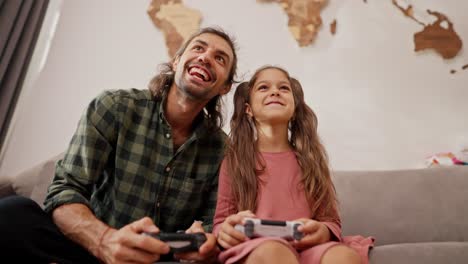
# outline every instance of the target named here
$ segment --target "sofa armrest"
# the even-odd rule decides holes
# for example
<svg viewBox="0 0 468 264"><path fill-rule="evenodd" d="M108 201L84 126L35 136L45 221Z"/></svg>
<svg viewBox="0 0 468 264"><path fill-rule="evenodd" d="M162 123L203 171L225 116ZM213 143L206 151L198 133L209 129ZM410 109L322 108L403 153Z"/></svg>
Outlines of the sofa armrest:
<svg viewBox="0 0 468 264"><path fill-rule="evenodd" d="M0 198L1 198L15 194L12 184L12 182L10 178L4 175L2 176L0 176Z"/></svg>
<svg viewBox="0 0 468 264"><path fill-rule="evenodd" d="M13 194L24 196L30 198L43 207L43 202L46 195L47 189L53 178L55 173L55 164L59 159L63 157L63 152L42 162L32 167L27 169L11 178L10 179L11 182L10 187L13 191Z"/></svg>

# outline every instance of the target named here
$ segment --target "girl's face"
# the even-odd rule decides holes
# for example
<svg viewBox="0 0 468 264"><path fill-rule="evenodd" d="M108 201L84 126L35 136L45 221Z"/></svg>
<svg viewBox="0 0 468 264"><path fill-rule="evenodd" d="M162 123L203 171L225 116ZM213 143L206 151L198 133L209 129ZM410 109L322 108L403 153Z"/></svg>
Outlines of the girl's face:
<svg viewBox="0 0 468 264"><path fill-rule="evenodd" d="M246 107L246 113L256 119L260 123L265 123L276 124L283 123L287 124L294 114L295 104L291 85L288 78L285 73L277 69L272 68L263 70L257 75L257 79L254 84L250 92L250 102Z"/></svg>

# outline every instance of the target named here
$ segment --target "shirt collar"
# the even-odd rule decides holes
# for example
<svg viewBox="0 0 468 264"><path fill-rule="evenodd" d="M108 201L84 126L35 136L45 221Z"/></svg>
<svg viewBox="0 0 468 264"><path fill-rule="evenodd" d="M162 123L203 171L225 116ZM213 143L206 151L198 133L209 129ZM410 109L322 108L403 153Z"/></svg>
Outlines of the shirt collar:
<svg viewBox="0 0 468 264"><path fill-rule="evenodd" d="M204 109L195 117L194 122L194 128L191 136L190 137L200 138L202 135L206 133L207 129L206 119L205 116ZM164 97L159 105L158 113L159 117L159 122L170 128L170 125L167 120L165 116L165 106L167 102L167 97L168 96Z"/></svg>
<svg viewBox="0 0 468 264"><path fill-rule="evenodd" d="M163 97L161 103L159 105L158 112L159 118L159 122L164 124L168 126L169 126L169 123L168 123L164 113L165 106L167 101L167 97Z"/></svg>

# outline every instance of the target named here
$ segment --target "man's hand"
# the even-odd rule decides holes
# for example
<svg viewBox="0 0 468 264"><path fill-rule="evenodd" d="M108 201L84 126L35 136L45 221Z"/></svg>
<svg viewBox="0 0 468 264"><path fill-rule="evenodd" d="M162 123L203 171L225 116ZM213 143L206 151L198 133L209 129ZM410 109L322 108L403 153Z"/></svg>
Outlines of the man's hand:
<svg viewBox="0 0 468 264"><path fill-rule="evenodd" d="M103 232L98 249L98 257L106 263L152 263L160 259L160 255L169 253L169 246L163 242L151 237L141 234L144 232L159 232L159 230L154 224L152 220L148 217L146 217L127 225L118 230L114 229L107 230Z"/></svg>
<svg viewBox="0 0 468 264"><path fill-rule="evenodd" d="M330 241L331 235L330 231L326 225L318 221L313 220L304 218L295 220L300 221L304 223L304 225L299 227L298 230L304 233L304 237L299 241L292 241L291 243L293 247L299 250L303 250L311 247L317 245Z"/></svg>
<svg viewBox="0 0 468 264"><path fill-rule="evenodd" d="M175 258L182 260L188 260L197 261L205 263L211 263L215 262L219 251L218 247L216 245L216 239L213 234L209 233L205 233L205 232L200 221L195 221L190 228L186 230L186 233L200 233L198 232L204 233L207 239L201 246L198 252L190 252L184 253L174 254Z"/></svg>
<svg viewBox="0 0 468 264"><path fill-rule="evenodd" d="M83 204L76 203L62 205L53 210L52 216L55 223L59 228L63 234L92 253L94 255L106 263L152 263L160 258L160 254L165 254L169 252L169 246L162 242L149 236L140 234L143 232L159 232L159 230L154 224L150 218L146 217L132 223L118 230L113 229L98 219L88 207Z"/></svg>
<svg viewBox="0 0 468 264"><path fill-rule="evenodd" d="M256 216L249 210L245 210L247 211L242 211L234 215L227 217L221 226L221 228L218 234L217 241L222 247L227 249L237 245L247 240L248 239L243 233L239 231L234 228L236 224L244 224L243 220L247 217L253 218Z"/></svg>

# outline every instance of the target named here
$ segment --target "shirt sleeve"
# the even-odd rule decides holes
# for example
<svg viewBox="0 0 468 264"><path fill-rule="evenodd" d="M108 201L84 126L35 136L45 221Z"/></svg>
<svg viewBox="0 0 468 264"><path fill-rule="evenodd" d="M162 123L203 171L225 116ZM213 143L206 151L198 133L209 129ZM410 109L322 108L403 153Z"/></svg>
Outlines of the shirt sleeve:
<svg viewBox="0 0 468 264"><path fill-rule="evenodd" d="M218 192L216 207L213 223L213 233L216 237L221 226L221 225L227 217L233 214L237 213L236 206L232 195L231 188L231 181L230 177L227 173L227 163L225 158L221 165L219 177Z"/></svg>
<svg viewBox="0 0 468 264"><path fill-rule="evenodd" d="M46 198L44 202L46 212L51 212L57 207L64 204L75 203L81 203L86 205L91 208L90 203L91 194L95 184L100 178L105 167L108 162L108 158L114 147L117 128L116 115L115 109L117 107L111 92L106 91L95 98L87 107L80 120L63 159L59 160L56 165L54 178L48 189Z"/></svg>

